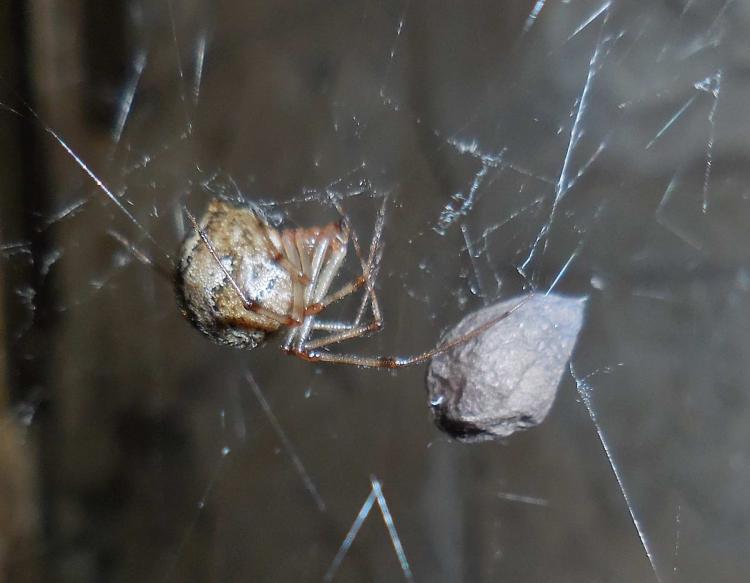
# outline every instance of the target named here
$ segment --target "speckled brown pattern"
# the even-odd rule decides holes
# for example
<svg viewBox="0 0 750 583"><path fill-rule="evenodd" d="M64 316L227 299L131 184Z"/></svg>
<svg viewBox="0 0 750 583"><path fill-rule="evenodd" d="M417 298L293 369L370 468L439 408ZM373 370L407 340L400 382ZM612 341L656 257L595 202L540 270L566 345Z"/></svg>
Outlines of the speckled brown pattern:
<svg viewBox="0 0 750 583"><path fill-rule="evenodd" d="M206 235L223 265L219 265L197 231L192 231L186 238L180 251L176 287L178 299L187 318L203 333L217 343L248 349L254 348L263 342L267 334L280 329L280 323L246 308L242 298L226 276L228 272L246 297L280 313L288 313L292 300L292 280L289 274L268 252L262 229L265 224L252 208L235 205L225 201L213 199L200 221L200 227ZM277 232L266 225L270 237L278 237Z"/></svg>

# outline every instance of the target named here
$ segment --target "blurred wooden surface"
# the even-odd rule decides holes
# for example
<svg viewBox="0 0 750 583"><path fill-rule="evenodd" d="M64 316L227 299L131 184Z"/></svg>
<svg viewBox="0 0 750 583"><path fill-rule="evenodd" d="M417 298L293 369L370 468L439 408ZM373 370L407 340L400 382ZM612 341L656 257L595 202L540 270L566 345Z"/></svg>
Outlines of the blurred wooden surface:
<svg viewBox="0 0 750 583"><path fill-rule="evenodd" d="M750 88L741 82L747 9L734 2L721 42L682 58L716 16L711 3L686 11L671 2L619 4L601 35L602 18L586 21L601 5L550 2L528 35L522 32L534 3L514 3L179 1L94 3L81 0L35 0L27 4L34 103L41 119L68 144L78 161L30 116L0 120L14 132L0 135L7 179L0 236L35 243L34 263L6 259L0 271L15 278L5 289L5 402L36 406L31 430L8 421L0 438L0 487L16 500L0 512L25 541L43 524L42 554L16 564L42 569L50 581L320 581L369 492L371 473L380 478L417 581L648 581L655 575L625 502L642 521L665 581L738 581L750 565L744 549L750 537L747 507L748 323L747 147L744 108ZM520 269L549 212L571 142L574 159L548 247L531 265L536 284L548 287L572 257L559 291L593 296L576 365L594 376L596 413L630 497L626 502L571 378L545 424L502 444L469 447L449 442L433 427L425 400L423 368L389 373L310 365L284 356L273 345L247 354L211 346L181 319L170 284L128 255L107 231L115 230L165 264L184 234L183 203L198 213L207 199L235 183L248 197L280 202L316 189L346 190L347 179L392 194L380 287L387 329L351 349L367 353L410 353L426 348L467 311L523 285ZM383 524L373 511L340 569L340 581L394 581L403 576ZM493 158L473 209L440 236L434 228L447 205L460 206L486 162L471 153L471 143ZM321 514L285 445L247 384L251 373L327 507ZM15 142L30 131L38 146L39 189L15 175ZM336 213L317 201L280 207L288 221L306 224L331 219ZM345 206L366 241L378 202L362 196L345 198ZM712 92L694 88L720 68L731 82L711 127ZM660 127L695 94L693 116L646 149ZM708 134L712 136L711 213L701 213ZM570 128L593 70L581 135L572 140ZM674 176L686 177L667 208L660 204ZM38 309L22 303L18 290L43 291ZM40 206L22 220L23 185ZM37 318L19 341L12 338L29 314ZM148 233L148 237L108 198L111 193ZM467 255L465 233L482 245L474 258ZM502 493L520 493L543 504L516 502ZM96 186L86 170L101 178L109 193ZM608 66L591 65L596 53Z"/></svg>

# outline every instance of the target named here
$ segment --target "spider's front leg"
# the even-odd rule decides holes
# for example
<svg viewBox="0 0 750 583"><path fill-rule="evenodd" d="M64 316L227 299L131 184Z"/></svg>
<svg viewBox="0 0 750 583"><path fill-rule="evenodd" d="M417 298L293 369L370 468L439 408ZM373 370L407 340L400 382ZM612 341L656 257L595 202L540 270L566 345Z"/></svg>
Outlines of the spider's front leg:
<svg viewBox="0 0 750 583"><path fill-rule="evenodd" d="M365 356L350 354L340 354L314 351L308 346L306 350L296 354L309 362L326 362L336 364L345 364L368 368L384 368L393 369L406 367L426 362L436 355L444 353L477 337L511 315L525 304L534 294L529 294L509 309L477 326L464 334L438 344L432 348L416 355L406 356Z"/></svg>
<svg viewBox="0 0 750 583"><path fill-rule="evenodd" d="M374 283L382 253L381 237L384 221L385 200L377 217L367 261L362 256L358 238L345 216L342 228L345 244L351 239L362 270L362 274L329 295L328 290L339 270L346 252L345 245L342 257L332 256L321 272L321 276L318 281L313 283L315 292L310 295L311 302L305 310L305 322L297 336L296 351L306 354L311 350L347 340L364 336L380 330L383 323ZM356 316L351 324L338 323L332 333L314 340L308 339L313 330L326 329L330 331L330 327L316 327L314 320L315 316L328 306L358 291L364 286L366 290ZM366 324L361 324L362 317L369 303L372 313L372 320Z"/></svg>

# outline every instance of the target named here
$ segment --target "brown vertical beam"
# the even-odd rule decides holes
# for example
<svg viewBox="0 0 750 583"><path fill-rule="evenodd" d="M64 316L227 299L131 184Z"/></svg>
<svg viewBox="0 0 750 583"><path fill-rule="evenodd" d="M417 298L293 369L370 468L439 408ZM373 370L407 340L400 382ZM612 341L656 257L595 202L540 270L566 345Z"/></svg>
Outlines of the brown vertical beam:
<svg viewBox="0 0 750 583"><path fill-rule="evenodd" d="M53 280L43 272L44 261L53 246L53 234L39 227L50 203L45 159L39 133L26 115L17 116L5 110L2 114L0 138L0 154L3 158L0 211L3 241L24 243L24 253L4 258L0 264L1 276L0 295L2 318L0 325L3 347L0 387L0 488L3 501L1 521L11 530L2 532L8 561L0 565L0 581L38 581L46 568L38 547L37 517L41 515L43 532L50 540L53 536L47 510L50 497L49 481L45 479L50 453L44 445L54 441L49 439L54 417L49 407L41 406L52 370L51 361L57 319L53 307ZM29 58L28 5L20 0L13 0L0 6L0 73L2 77L0 101L22 113L26 103L33 108L35 100ZM34 409L33 424L27 432L16 412L28 404ZM37 489L37 475L42 481Z"/></svg>

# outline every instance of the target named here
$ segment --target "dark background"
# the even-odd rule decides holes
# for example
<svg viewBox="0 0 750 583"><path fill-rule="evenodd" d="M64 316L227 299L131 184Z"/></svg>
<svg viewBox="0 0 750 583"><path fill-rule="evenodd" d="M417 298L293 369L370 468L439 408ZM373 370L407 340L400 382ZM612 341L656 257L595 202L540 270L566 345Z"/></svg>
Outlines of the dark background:
<svg viewBox="0 0 750 583"><path fill-rule="evenodd" d="M372 475L379 480L416 581L742 581L750 567L750 487L748 202L749 4L729 1L507 2L166 0L162 2L41 0L0 5L0 487L0 581L321 581L370 491ZM308 364L285 356L273 344L247 353L213 346L181 320L169 281L136 260L111 235L117 233L167 267L185 232L184 204L197 214L212 196L237 193L264 203L275 218L304 226L336 219L329 197L339 197L366 242L382 196L389 194L385 255L378 284L387 323L383 334L350 346L366 354L408 354L424 350L469 310L533 289L590 296L584 329L554 408L545 424L503 442L469 446L452 442L433 426L424 393L424 366L392 373ZM406 578L376 506L341 563L335 581L397 581Z"/></svg>

